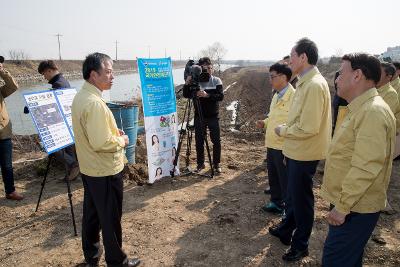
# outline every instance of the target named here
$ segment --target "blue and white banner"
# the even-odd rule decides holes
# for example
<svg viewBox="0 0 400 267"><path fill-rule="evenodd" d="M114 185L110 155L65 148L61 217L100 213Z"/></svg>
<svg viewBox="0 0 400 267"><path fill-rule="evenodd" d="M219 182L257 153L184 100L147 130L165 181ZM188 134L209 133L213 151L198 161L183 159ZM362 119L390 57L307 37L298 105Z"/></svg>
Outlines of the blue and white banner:
<svg viewBox="0 0 400 267"><path fill-rule="evenodd" d="M153 183L165 176L170 176L170 172L174 171L174 175L179 175L178 164L176 169L173 171L173 162L175 157L178 139L178 122L175 92L172 73L172 63L170 58L148 59L139 58L137 61L139 73L141 81L141 89L146 137L148 163L149 183Z"/></svg>
<svg viewBox="0 0 400 267"><path fill-rule="evenodd" d="M40 138L47 153L50 154L70 145L74 144L74 140L71 119L71 109L72 101L76 93L76 89L70 89L52 90L29 93L23 95Z"/></svg>

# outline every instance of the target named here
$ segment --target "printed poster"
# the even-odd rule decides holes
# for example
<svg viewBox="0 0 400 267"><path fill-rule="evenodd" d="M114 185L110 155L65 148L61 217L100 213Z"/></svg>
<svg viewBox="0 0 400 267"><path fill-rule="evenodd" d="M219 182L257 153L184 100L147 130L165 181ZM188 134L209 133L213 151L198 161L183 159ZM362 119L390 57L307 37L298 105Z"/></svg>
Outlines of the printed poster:
<svg viewBox="0 0 400 267"><path fill-rule="evenodd" d="M71 106L73 97L76 93L76 89L66 89L64 90L53 90L30 93L23 95L40 138L43 144L46 153L50 154L70 145L74 144L71 119Z"/></svg>
<svg viewBox="0 0 400 267"><path fill-rule="evenodd" d="M149 59L139 58L137 61L139 73L141 81L141 88L143 107L148 163L149 183L153 183L165 176L170 176L172 171L175 175L179 175L178 163L176 168L172 165L176 155L176 150L178 142L178 122L175 92L172 73L172 63L170 58Z"/></svg>

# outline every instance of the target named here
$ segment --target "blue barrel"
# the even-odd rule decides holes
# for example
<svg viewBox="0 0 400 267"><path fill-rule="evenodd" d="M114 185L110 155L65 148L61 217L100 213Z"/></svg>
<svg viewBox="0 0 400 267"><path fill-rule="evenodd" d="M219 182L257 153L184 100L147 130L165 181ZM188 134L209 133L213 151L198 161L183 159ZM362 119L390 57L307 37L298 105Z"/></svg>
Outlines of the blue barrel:
<svg viewBox="0 0 400 267"><path fill-rule="evenodd" d="M126 156L129 163L135 163L135 151L137 139L138 121L138 105L131 102L108 102L107 105L113 113L115 120L119 129L123 130L129 139L129 145L125 149Z"/></svg>

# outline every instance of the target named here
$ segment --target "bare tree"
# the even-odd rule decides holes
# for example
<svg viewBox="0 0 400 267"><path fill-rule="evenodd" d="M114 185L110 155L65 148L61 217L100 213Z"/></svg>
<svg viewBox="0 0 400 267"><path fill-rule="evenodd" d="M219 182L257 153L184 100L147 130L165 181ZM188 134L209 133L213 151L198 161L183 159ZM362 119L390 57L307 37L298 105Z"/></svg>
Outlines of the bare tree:
<svg viewBox="0 0 400 267"><path fill-rule="evenodd" d="M339 49L336 49L334 57L335 56L336 57L340 57L341 58L344 54L343 49L341 48L337 48Z"/></svg>
<svg viewBox="0 0 400 267"><path fill-rule="evenodd" d="M213 44L204 49L199 52L199 57L209 57L212 61L216 63L217 66L217 70L220 71L220 67L222 59L223 59L227 52L227 50L222 44L218 42L214 42Z"/></svg>
<svg viewBox="0 0 400 267"><path fill-rule="evenodd" d="M28 60L29 58L28 54L27 54L22 50L9 50L9 54L10 60L14 61L15 63L20 64L25 60Z"/></svg>

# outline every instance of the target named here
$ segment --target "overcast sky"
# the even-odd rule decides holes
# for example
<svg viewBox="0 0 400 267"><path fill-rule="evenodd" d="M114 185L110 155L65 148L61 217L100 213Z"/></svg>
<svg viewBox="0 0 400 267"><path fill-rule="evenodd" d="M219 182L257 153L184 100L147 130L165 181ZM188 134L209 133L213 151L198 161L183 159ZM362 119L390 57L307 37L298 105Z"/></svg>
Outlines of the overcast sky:
<svg viewBox="0 0 400 267"><path fill-rule="evenodd" d="M386 51L387 47L400 45L400 28L398 22L400 11L400 0L346 0L326 1L322 0L284 1L252 0L204 0L200 1L156 0L16 0L2 0L0 30L0 53L7 58L10 50L22 50L33 59L58 58L58 46L56 34L61 34L61 54L64 59L81 59L89 53L97 51L106 53L115 58L115 41L118 40L118 59L133 59L137 57L147 57L150 49L150 57L163 57L165 53L175 59L197 56L198 52L218 40L227 50L226 59L276 60L290 53L290 49L299 38L306 36L317 43L322 57L351 52L362 51L377 54Z"/></svg>

